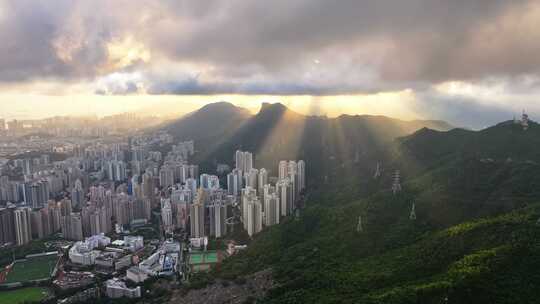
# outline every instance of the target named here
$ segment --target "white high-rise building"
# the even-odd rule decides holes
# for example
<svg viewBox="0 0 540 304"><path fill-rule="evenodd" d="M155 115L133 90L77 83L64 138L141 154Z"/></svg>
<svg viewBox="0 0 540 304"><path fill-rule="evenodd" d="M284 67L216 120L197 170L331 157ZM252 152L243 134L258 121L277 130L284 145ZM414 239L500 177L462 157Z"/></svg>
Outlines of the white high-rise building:
<svg viewBox="0 0 540 304"><path fill-rule="evenodd" d="M265 168L261 168L258 173L258 177L257 186L258 184L257 190L260 197L263 194L264 188L265 185L268 184L268 173L266 169Z"/></svg>
<svg viewBox="0 0 540 304"><path fill-rule="evenodd" d="M226 235L227 231L226 221L227 217L227 207L223 201L215 201L209 206L210 222L210 236L213 236L217 238L220 238Z"/></svg>
<svg viewBox="0 0 540 304"><path fill-rule="evenodd" d="M279 162L278 169L278 179L280 180L285 178L288 177L288 162L284 160L283 160Z"/></svg>
<svg viewBox="0 0 540 304"><path fill-rule="evenodd" d="M244 155L243 151L237 150L235 154L235 168L241 170L243 170L244 162Z"/></svg>
<svg viewBox="0 0 540 304"><path fill-rule="evenodd" d="M15 210L14 213L15 232L16 240L17 245L22 245L27 244L32 240L31 229L31 208L21 208Z"/></svg>
<svg viewBox="0 0 540 304"><path fill-rule="evenodd" d="M239 169L233 169L232 172L227 175L227 185L228 193L231 195L237 196L240 194L240 190L243 188L243 184L242 171Z"/></svg>
<svg viewBox="0 0 540 304"><path fill-rule="evenodd" d="M262 231L262 210L260 201L257 199L250 201L247 205L247 232L250 237Z"/></svg>
<svg viewBox="0 0 540 304"><path fill-rule="evenodd" d="M84 190L80 179L77 179L71 192L71 197L72 205L75 207L82 207L85 202Z"/></svg>
<svg viewBox="0 0 540 304"><path fill-rule="evenodd" d="M276 194L275 191L274 193L268 194L265 195L264 206L264 213L265 225L267 226L271 226L277 224L279 224L280 220L280 203L279 198Z"/></svg>
<svg viewBox="0 0 540 304"><path fill-rule="evenodd" d="M160 171L159 176L160 185L161 187L166 189L174 184L174 172L173 168L167 167L162 167Z"/></svg>
<svg viewBox="0 0 540 304"><path fill-rule="evenodd" d="M69 218L69 222L67 223L69 226L69 236L66 238L73 240L83 240L84 236L83 232L82 219L81 214L79 213L72 213L70 216L66 216L66 218Z"/></svg>
<svg viewBox="0 0 540 304"><path fill-rule="evenodd" d="M166 233L172 233L174 229L172 210L170 199L163 199L162 197L161 202L161 212L162 224L163 228Z"/></svg>
<svg viewBox="0 0 540 304"><path fill-rule="evenodd" d="M253 167L253 158L252 153L248 152L244 152L239 150L237 150L235 156L236 165L236 169L238 169L242 171L243 172L249 172Z"/></svg>
<svg viewBox="0 0 540 304"><path fill-rule="evenodd" d="M276 192L279 198L281 206L280 205L281 216L287 216L291 214L294 208L294 198L293 191L290 180L287 178L280 180L276 183Z"/></svg>
<svg viewBox="0 0 540 304"><path fill-rule="evenodd" d="M248 229L248 204L258 199L257 197L256 190L250 187L245 187L247 188L242 189L241 204L241 209L242 219L243 225L246 230Z"/></svg>
<svg viewBox="0 0 540 304"><path fill-rule="evenodd" d="M258 185L257 187L258 181L258 175L259 171L256 169L253 168L246 172L245 178L246 182L246 184L245 182L246 187L250 187L254 189L258 189Z"/></svg>
<svg viewBox="0 0 540 304"><path fill-rule="evenodd" d="M190 210L191 238L198 238L206 236L205 229L205 203L207 194L204 190L200 189L198 192L193 204L190 206Z"/></svg>
<svg viewBox="0 0 540 304"><path fill-rule="evenodd" d="M274 193L276 193L276 187L270 184L265 184L263 187L262 193L263 201L266 199L264 198Z"/></svg>
<svg viewBox="0 0 540 304"><path fill-rule="evenodd" d="M306 189L306 182L305 167L305 163L303 160L299 160L297 164L297 168L298 182L299 190L302 191Z"/></svg>
<svg viewBox="0 0 540 304"><path fill-rule="evenodd" d="M244 172L249 172L253 167L253 160L252 153L248 152L244 152Z"/></svg>

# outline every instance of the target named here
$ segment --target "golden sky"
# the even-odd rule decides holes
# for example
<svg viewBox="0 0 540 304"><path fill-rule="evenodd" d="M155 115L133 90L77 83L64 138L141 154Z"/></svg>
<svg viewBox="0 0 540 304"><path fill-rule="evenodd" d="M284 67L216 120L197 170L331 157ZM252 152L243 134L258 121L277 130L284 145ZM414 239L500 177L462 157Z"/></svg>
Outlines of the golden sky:
<svg viewBox="0 0 540 304"><path fill-rule="evenodd" d="M480 127L504 120L526 109L533 118L540 115L540 55L540 2L533 0L507 1L480 0L460 1L436 0L361 0L355 1L297 0L247 1L92 0L18 1L0 0L0 118L38 118L56 115L105 115L134 111L156 114L189 112L209 102L228 101L255 111L263 101L282 102L298 112L309 114L380 114L405 119L425 118L446 120L456 125Z"/></svg>

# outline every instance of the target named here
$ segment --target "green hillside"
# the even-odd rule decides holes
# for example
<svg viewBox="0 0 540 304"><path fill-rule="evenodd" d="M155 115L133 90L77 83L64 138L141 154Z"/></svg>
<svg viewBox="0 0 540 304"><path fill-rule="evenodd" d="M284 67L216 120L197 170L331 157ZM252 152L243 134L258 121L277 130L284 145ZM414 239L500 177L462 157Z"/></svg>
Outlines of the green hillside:
<svg viewBox="0 0 540 304"><path fill-rule="evenodd" d="M388 214L388 218L372 219L364 204L360 202L333 210L320 208L311 209L299 220L294 220L273 228L257 237L248 251L227 261L223 267L221 275L229 278L269 267L273 268L280 287L271 291L265 301L269 303L445 303L443 299L448 298L448 303L534 303L540 292L531 287L540 284L540 227L535 223L540 216L540 205L533 205L503 215L467 222L445 229L429 229L420 218L415 221L408 220L407 215ZM356 214L367 214L363 232L356 232ZM377 212L384 213L392 208L383 208ZM397 199L393 204L402 205Z"/></svg>
<svg viewBox="0 0 540 304"><path fill-rule="evenodd" d="M327 182L326 186L311 192L309 200L299 219L288 219L285 223L266 230L254 238L247 251L226 261L219 274L230 279L271 267L280 286L270 291L263 303L537 303L540 293L536 287L540 282L540 226L537 222L540 217L540 166L537 161L539 125L533 124L527 132L510 123L504 123L478 132L462 130L441 132L424 129L410 136L398 140L384 162L383 176L376 180L362 172L349 175L346 169L335 169L346 177L346 182ZM391 175L394 169L401 169L403 191L396 195L390 193ZM409 215L413 201L416 207L417 220L410 220ZM362 219L362 231L356 231L360 215Z"/></svg>

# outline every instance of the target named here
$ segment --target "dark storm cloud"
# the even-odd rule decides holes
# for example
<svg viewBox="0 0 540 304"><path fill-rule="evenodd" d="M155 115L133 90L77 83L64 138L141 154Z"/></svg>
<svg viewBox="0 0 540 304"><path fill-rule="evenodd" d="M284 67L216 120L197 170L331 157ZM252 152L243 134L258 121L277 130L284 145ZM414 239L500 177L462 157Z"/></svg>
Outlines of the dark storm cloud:
<svg viewBox="0 0 540 304"><path fill-rule="evenodd" d="M344 0L340 1L306 0L246 1L242 0L216 1L161 0L107 1L59 0L52 2L24 0L0 0L0 41L0 81L29 81L42 78L58 78L64 81L82 78L88 79L117 71L117 66L111 65L107 45L116 39L130 37L143 44L153 54L150 62L131 66L135 70L146 75L148 92L158 94L201 94L224 93L257 94L302 94L321 95L361 93L410 88L417 89L448 80L474 81L490 77L514 77L540 74L540 28L536 25L540 14L538 1L528 0ZM207 72L196 78L174 78L175 73L167 73L151 80L164 62L176 62L215 67L214 72ZM179 71L186 75L194 71Z"/></svg>
<svg viewBox="0 0 540 304"><path fill-rule="evenodd" d="M68 0L42 1L25 0L0 0L0 58L0 82L21 82L44 78L53 79L69 82L79 80L83 78L90 80L100 73L99 69L107 62L108 53L107 44L115 38L114 34L119 35L129 33L132 29L125 27L127 17L117 13L108 14L106 11L114 7L101 0L94 1ZM124 13L128 14L129 10Z"/></svg>
<svg viewBox="0 0 540 304"><path fill-rule="evenodd" d="M251 81L246 81L237 83L225 81L215 82L202 82L195 78L181 80L155 81L148 87L147 93L156 95L165 94L190 95L221 94L261 95L343 95L356 93L360 90L363 92L376 92L380 90L372 88L361 88L357 86L352 86L342 85L338 87L310 84L298 82L282 82L277 80L261 81L257 82Z"/></svg>
<svg viewBox="0 0 540 304"><path fill-rule="evenodd" d="M505 27L504 18L524 18L530 8L527 1L478 0L474 1L420 0L398 1L385 0L369 1L278 1L268 2L264 1L228 1L226 6L221 3L208 6L209 14L196 21L184 31L164 26L153 36L171 56L221 64L259 64L269 70L281 71L293 65L306 56L315 56L324 49L332 48L335 56L355 56L354 49L359 48L372 48L371 41L379 41L382 45L374 48L369 59L364 52L359 54L358 63L364 62L376 65L382 77L388 81L416 80L437 81L483 77L487 75L508 73L515 74L536 72L540 61L536 56L521 56L533 53L540 45L538 41L526 42L538 34L538 30L531 32L519 32L521 38L517 38L519 27L502 31L481 33L484 27L495 26ZM171 35L179 39L170 39Z"/></svg>

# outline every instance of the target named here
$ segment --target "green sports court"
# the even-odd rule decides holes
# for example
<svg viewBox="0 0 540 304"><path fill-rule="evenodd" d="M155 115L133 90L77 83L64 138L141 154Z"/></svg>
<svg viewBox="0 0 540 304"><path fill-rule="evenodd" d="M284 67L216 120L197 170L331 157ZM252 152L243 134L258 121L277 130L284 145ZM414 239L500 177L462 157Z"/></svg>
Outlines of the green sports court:
<svg viewBox="0 0 540 304"><path fill-rule="evenodd" d="M192 271L193 272L208 271L213 265L217 264L220 260L219 255L217 251L204 251L206 252L199 251L195 251L189 254L189 265Z"/></svg>

